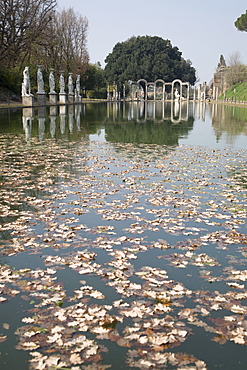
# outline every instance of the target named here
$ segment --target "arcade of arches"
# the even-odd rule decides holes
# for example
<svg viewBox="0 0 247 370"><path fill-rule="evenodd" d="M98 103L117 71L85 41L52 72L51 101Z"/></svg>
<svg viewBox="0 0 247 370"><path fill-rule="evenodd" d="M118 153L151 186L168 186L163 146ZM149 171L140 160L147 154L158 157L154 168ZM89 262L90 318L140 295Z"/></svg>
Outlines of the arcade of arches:
<svg viewBox="0 0 247 370"><path fill-rule="evenodd" d="M190 91L190 84L187 82L182 82L181 80L177 79L171 82L166 82L162 79L158 79L154 82L148 82L144 79L141 79L136 82L129 81L130 89L130 95L131 99L144 100L170 100L189 99Z"/></svg>

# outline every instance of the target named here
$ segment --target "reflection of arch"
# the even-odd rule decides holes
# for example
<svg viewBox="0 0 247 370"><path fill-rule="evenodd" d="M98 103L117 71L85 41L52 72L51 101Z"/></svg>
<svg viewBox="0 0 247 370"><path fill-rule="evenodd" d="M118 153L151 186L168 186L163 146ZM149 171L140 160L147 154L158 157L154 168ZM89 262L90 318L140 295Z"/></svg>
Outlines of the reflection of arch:
<svg viewBox="0 0 247 370"><path fill-rule="evenodd" d="M171 122L174 124L178 124L182 121L188 121L189 117L189 102L180 102L176 101L173 103L172 101L171 106Z"/></svg>

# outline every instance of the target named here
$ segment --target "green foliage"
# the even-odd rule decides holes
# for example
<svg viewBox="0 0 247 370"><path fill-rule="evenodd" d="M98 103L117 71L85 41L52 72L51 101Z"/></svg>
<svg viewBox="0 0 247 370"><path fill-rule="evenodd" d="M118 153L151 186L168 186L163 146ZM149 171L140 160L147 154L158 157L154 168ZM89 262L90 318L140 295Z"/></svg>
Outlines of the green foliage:
<svg viewBox="0 0 247 370"><path fill-rule="evenodd" d="M237 19L234 23L235 27L240 31L242 31L247 32L247 11L246 9L246 13L243 14L238 18Z"/></svg>
<svg viewBox="0 0 247 370"><path fill-rule="evenodd" d="M235 101L235 100L240 101L247 101L247 82L243 82L245 83L240 83L236 84L226 91L225 96L223 94L220 98L222 101L224 98L229 99Z"/></svg>
<svg viewBox="0 0 247 370"><path fill-rule="evenodd" d="M4 69L0 69L0 86L10 89L13 92L18 94L19 92L20 94L20 89L22 78L22 76L18 68L6 69L2 68Z"/></svg>
<svg viewBox="0 0 247 370"><path fill-rule="evenodd" d="M96 89L88 90L86 93L86 94L88 98L97 99L106 99L107 95L107 91L106 88L102 88L100 89Z"/></svg>
<svg viewBox="0 0 247 370"><path fill-rule="evenodd" d="M100 99L105 99L107 95L106 84L106 83L100 63L98 62L99 63L92 64L88 64L88 67L86 71L83 75L82 77L82 81L83 89L85 88L87 97L91 98Z"/></svg>
<svg viewBox="0 0 247 370"><path fill-rule="evenodd" d="M136 37L132 37L125 42L117 43L114 47L112 52L105 58L105 76L108 82L110 83L114 81L117 83L122 85L125 81L131 80L136 81L143 78L150 82L158 79L162 79L166 81L172 81L177 78L190 83L194 84L196 80L196 69L191 65L191 61L182 58L182 54L177 47L173 47L170 41L157 36L138 36Z"/></svg>
<svg viewBox="0 0 247 370"><path fill-rule="evenodd" d="M103 75L103 71L99 62L95 64L89 64L85 73L82 77L83 82L83 86L85 86L85 89L88 90L99 89L105 87L106 87L106 82Z"/></svg>

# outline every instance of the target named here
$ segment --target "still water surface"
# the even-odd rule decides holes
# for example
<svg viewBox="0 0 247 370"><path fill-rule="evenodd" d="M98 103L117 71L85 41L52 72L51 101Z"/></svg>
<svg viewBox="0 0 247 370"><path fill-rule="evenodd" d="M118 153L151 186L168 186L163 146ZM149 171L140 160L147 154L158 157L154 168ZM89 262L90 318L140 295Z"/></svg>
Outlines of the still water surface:
<svg viewBox="0 0 247 370"><path fill-rule="evenodd" d="M1 172L0 177L1 220L0 329L0 368L6 370L17 368L22 370L29 369L138 369L242 369L246 367L247 320L246 211L247 109L222 105L139 102L135 103L104 103L44 108L7 110L0 111Z"/></svg>

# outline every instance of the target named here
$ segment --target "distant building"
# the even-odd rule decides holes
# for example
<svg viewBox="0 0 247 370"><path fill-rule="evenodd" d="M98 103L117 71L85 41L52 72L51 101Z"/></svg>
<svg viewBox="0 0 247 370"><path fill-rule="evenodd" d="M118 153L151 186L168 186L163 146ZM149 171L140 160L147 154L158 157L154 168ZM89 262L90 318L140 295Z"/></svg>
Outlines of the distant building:
<svg viewBox="0 0 247 370"><path fill-rule="evenodd" d="M215 74L214 72L213 80L210 86L210 94L213 99L218 99L219 96L225 93L229 86L227 82L227 75L230 67L227 66L224 58L222 54L220 57L220 63L219 61Z"/></svg>

